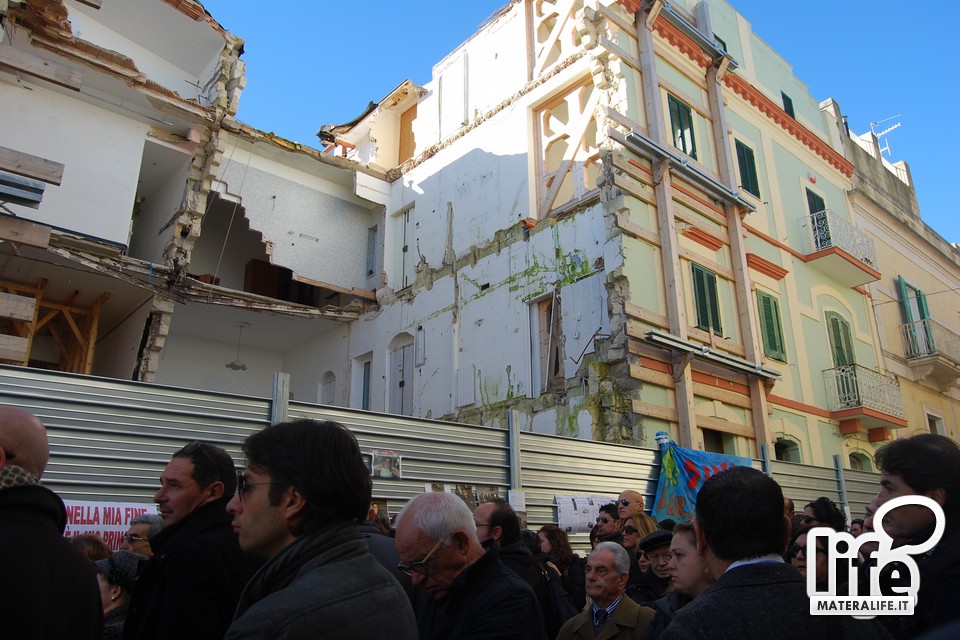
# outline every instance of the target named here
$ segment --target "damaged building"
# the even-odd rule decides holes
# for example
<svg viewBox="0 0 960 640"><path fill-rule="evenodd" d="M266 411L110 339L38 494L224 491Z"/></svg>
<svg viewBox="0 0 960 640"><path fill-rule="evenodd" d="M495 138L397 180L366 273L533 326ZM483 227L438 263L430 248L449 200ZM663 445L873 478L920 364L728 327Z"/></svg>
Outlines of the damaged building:
<svg viewBox="0 0 960 640"><path fill-rule="evenodd" d="M850 136L837 102L815 100L787 63L753 32L748 21L723 0L673 2L629 0L513 1L494 14L473 36L439 62L423 86L407 79L348 123L322 125L317 150L249 127L235 119L244 82L243 43L191 0L33 0L6 4L0 55L0 112L12 126L0 142L0 172L9 187L3 209L4 362L118 378L268 396L275 371L289 374L290 395L304 401L647 446L661 430L686 447L757 457L765 443L779 459L823 465L839 454L845 466L868 469L874 448L900 431L933 429L956 438L960 421L956 309L960 267L957 251L921 222L907 166L886 163L872 138Z"/></svg>

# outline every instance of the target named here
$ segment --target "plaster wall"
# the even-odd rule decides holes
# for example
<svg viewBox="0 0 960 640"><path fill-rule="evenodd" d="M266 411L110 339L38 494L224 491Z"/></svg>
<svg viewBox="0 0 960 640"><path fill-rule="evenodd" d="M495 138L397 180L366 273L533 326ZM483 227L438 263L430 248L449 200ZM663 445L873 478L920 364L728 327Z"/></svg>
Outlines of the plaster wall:
<svg viewBox="0 0 960 640"><path fill-rule="evenodd" d="M129 57L144 76L162 86L175 92L185 99L198 99L202 92L201 88L209 81L215 68L219 63L219 55L225 44L223 37L207 26L185 32L181 27L196 27L186 16L182 16L169 8L169 15L163 14L163 26L153 23L147 28L156 29L166 28L177 32L194 53L191 71L177 65L140 43L116 31L99 20L95 11L88 12L78 7L71 7L69 13L73 35L77 38L93 43L107 50L117 52ZM167 42L171 48L176 46L172 37Z"/></svg>
<svg viewBox="0 0 960 640"><path fill-rule="evenodd" d="M240 197L242 208L251 228L261 232L264 240L272 244L271 263L289 268L301 276L346 287L366 288L366 283L367 228L379 222L378 212L341 197L346 190L321 178L292 169L280 172L281 165L268 161L259 163L263 168L254 165L252 154L245 158L235 158L221 167L220 179L228 184L230 192Z"/></svg>
<svg viewBox="0 0 960 640"><path fill-rule="evenodd" d="M133 378L139 348L145 325L151 310L153 297L149 296L146 300L115 327L101 327L96 347L96 354L92 374L98 376L128 380Z"/></svg>
<svg viewBox="0 0 960 640"><path fill-rule="evenodd" d="M335 376L335 385L334 398L337 405L348 406L346 394L348 387L349 369L346 365L348 348L350 337L348 325L344 324L331 330L324 335L299 346L283 354L283 372L290 374L290 387L291 395L299 400L307 402L320 402L319 388L324 372L331 371Z"/></svg>
<svg viewBox="0 0 960 640"><path fill-rule="evenodd" d="M157 189L154 193L147 196L138 215L134 216L131 228L129 254L133 256L154 263L162 263L164 250L175 230L175 225L164 228L173 218L175 214L183 206L186 194L188 172L192 157L183 153L182 167L170 175ZM146 145L153 144L148 141Z"/></svg>
<svg viewBox="0 0 960 640"><path fill-rule="evenodd" d="M224 367L237 357L237 342L222 342L200 339L171 331L167 339L155 379L156 383L181 387L213 390L259 397L271 397L273 389L273 373L284 370L284 362L281 354L241 346L239 360L248 366L246 371L235 371Z"/></svg>
<svg viewBox="0 0 960 640"><path fill-rule="evenodd" d="M10 205L10 209L22 218L67 229L123 245L127 242L144 141L149 126L64 95L49 91L35 84L30 91L0 82L0 120L12 125L4 128L3 146L65 164L61 186L47 184L39 210Z"/></svg>

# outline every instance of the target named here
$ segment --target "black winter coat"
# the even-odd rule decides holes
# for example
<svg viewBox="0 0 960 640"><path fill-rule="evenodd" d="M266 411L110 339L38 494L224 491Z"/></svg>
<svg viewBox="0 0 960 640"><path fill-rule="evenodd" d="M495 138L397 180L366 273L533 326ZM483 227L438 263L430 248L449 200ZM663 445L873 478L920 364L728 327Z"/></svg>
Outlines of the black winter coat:
<svg viewBox="0 0 960 640"><path fill-rule="evenodd" d="M232 516L225 511L225 500L206 504L177 523L165 528L150 541L154 556L142 566L129 608L123 634L124 640L162 639L167 640L208 640L222 638L232 620L241 592L254 571L254 565L241 551L237 536L231 526Z"/></svg>
<svg viewBox="0 0 960 640"><path fill-rule="evenodd" d="M534 593L525 582L501 562L496 549L491 548L476 562L465 569L457 576L443 600L435 600L431 594L418 588L414 597L414 608L421 640L546 640L541 613Z"/></svg>
<svg viewBox="0 0 960 640"><path fill-rule="evenodd" d="M38 640L100 640L102 618L99 590L93 565L63 538L66 521L66 513L62 500L50 490L40 485L22 485L0 490L0 603L4 615L0 625L0 635L5 638L28 638Z"/></svg>

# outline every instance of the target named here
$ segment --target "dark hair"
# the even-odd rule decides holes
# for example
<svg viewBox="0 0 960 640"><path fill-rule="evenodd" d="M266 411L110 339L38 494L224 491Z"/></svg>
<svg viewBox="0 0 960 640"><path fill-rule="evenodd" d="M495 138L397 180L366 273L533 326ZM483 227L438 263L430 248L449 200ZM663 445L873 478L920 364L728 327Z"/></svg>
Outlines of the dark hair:
<svg viewBox="0 0 960 640"><path fill-rule="evenodd" d="M814 513L814 517L836 531L840 532L846 530L846 516L832 500L825 496L821 496L814 501L807 504L805 507L810 507Z"/></svg>
<svg viewBox="0 0 960 640"><path fill-rule="evenodd" d="M552 524L548 524L540 527L539 532L544 534L551 546L550 558L559 569L563 572L565 568L577 561L578 557L572 550L567 533L557 525Z"/></svg>
<svg viewBox="0 0 960 640"><path fill-rule="evenodd" d="M225 450L218 446L194 440L173 454L172 458L187 458L193 465L193 470L191 476L201 489L205 489L215 482L220 481L224 486L224 492L220 500L226 502L230 500L236 491L237 480L236 467L232 458Z"/></svg>
<svg viewBox="0 0 960 640"><path fill-rule="evenodd" d="M520 521L518 516L508 502L502 498L494 498L485 502L494 505L494 508L490 514L489 519L489 529L499 526L502 531L502 535L500 543L502 547L521 541L520 525Z"/></svg>
<svg viewBox="0 0 960 640"><path fill-rule="evenodd" d="M594 524L589 533L588 537L591 547L594 547L599 537L599 524Z"/></svg>
<svg viewBox="0 0 960 640"><path fill-rule="evenodd" d="M875 453L874 460L876 465L882 472L900 476L911 489L920 494L939 488L945 489L946 494L943 509L948 517L960 515L960 445L946 437L938 434L920 434L904 439L896 440L884 446Z"/></svg>
<svg viewBox="0 0 960 640"><path fill-rule="evenodd" d="M537 533L529 529L523 528L520 532L520 537L523 545L529 549L534 557L541 557L542 553L540 549L540 541Z"/></svg>
<svg viewBox="0 0 960 640"><path fill-rule="evenodd" d="M357 439L347 428L337 422L302 419L269 426L247 438L242 446L250 467L259 472L268 473L275 484L271 485L268 496L271 505L278 504L286 487L292 486L306 498L306 506L301 515L302 519L292 529L293 535L300 536L314 533L331 524L365 520L371 504L372 482L367 465L363 461Z"/></svg>
<svg viewBox="0 0 960 640"><path fill-rule="evenodd" d="M850 524L851 528L854 524L859 524L862 528L864 524L864 519L858 518L856 518L851 520Z"/></svg>
<svg viewBox="0 0 960 640"><path fill-rule="evenodd" d="M677 523L672 519L667 518L659 521L659 528L666 530L673 531Z"/></svg>
<svg viewBox="0 0 960 640"><path fill-rule="evenodd" d="M598 513L606 513L611 516L612 520L619 520L619 514L616 503L612 503L601 506Z"/></svg>
<svg viewBox="0 0 960 640"><path fill-rule="evenodd" d="M109 558L112 553L109 547L101 537L95 534L83 534L70 538L71 545L93 564L97 561Z"/></svg>
<svg viewBox="0 0 960 640"><path fill-rule="evenodd" d="M776 482L760 471L750 467L736 466L713 475L703 485L697 494L696 519L708 546L717 557L723 560L732 561L774 553L780 555L784 552L785 528L782 490Z"/></svg>
<svg viewBox="0 0 960 640"><path fill-rule="evenodd" d="M784 560L789 564L797 554L799 549L796 542L801 535L807 534L816 527L810 526L801 526L793 532L790 538L789 543L783 555ZM838 588L843 585L848 584L850 575L848 563L842 561L833 566L828 566L828 570L836 573L836 584ZM811 556L807 556L807 571L814 571L815 558ZM822 585L827 578L821 576L821 582L817 585ZM807 553L805 548L804 553Z"/></svg>
<svg viewBox="0 0 960 640"><path fill-rule="evenodd" d="M679 535L688 535L692 545L695 549L697 546L696 533L693 524L687 520L676 524L672 530L674 539Z"/></svg>

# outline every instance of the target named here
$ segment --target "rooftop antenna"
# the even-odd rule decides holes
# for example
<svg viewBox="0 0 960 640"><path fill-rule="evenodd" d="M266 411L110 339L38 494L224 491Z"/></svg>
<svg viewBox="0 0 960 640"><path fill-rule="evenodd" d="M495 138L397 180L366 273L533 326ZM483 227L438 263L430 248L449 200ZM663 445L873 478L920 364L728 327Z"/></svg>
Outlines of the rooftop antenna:
<svg viewBox="0 0 960 640"><path fill-rule="evenodd" d="M900 121L887 128L879 132L876 130L876 126L884 122L897 118L902 117L902 114L898 114L894 116L870 123L871 131L880 145L883 137L901 126ZM889 141L884 141L882 145L878 148L882 155L884 152L889 158L890 154Z"/></svg>

